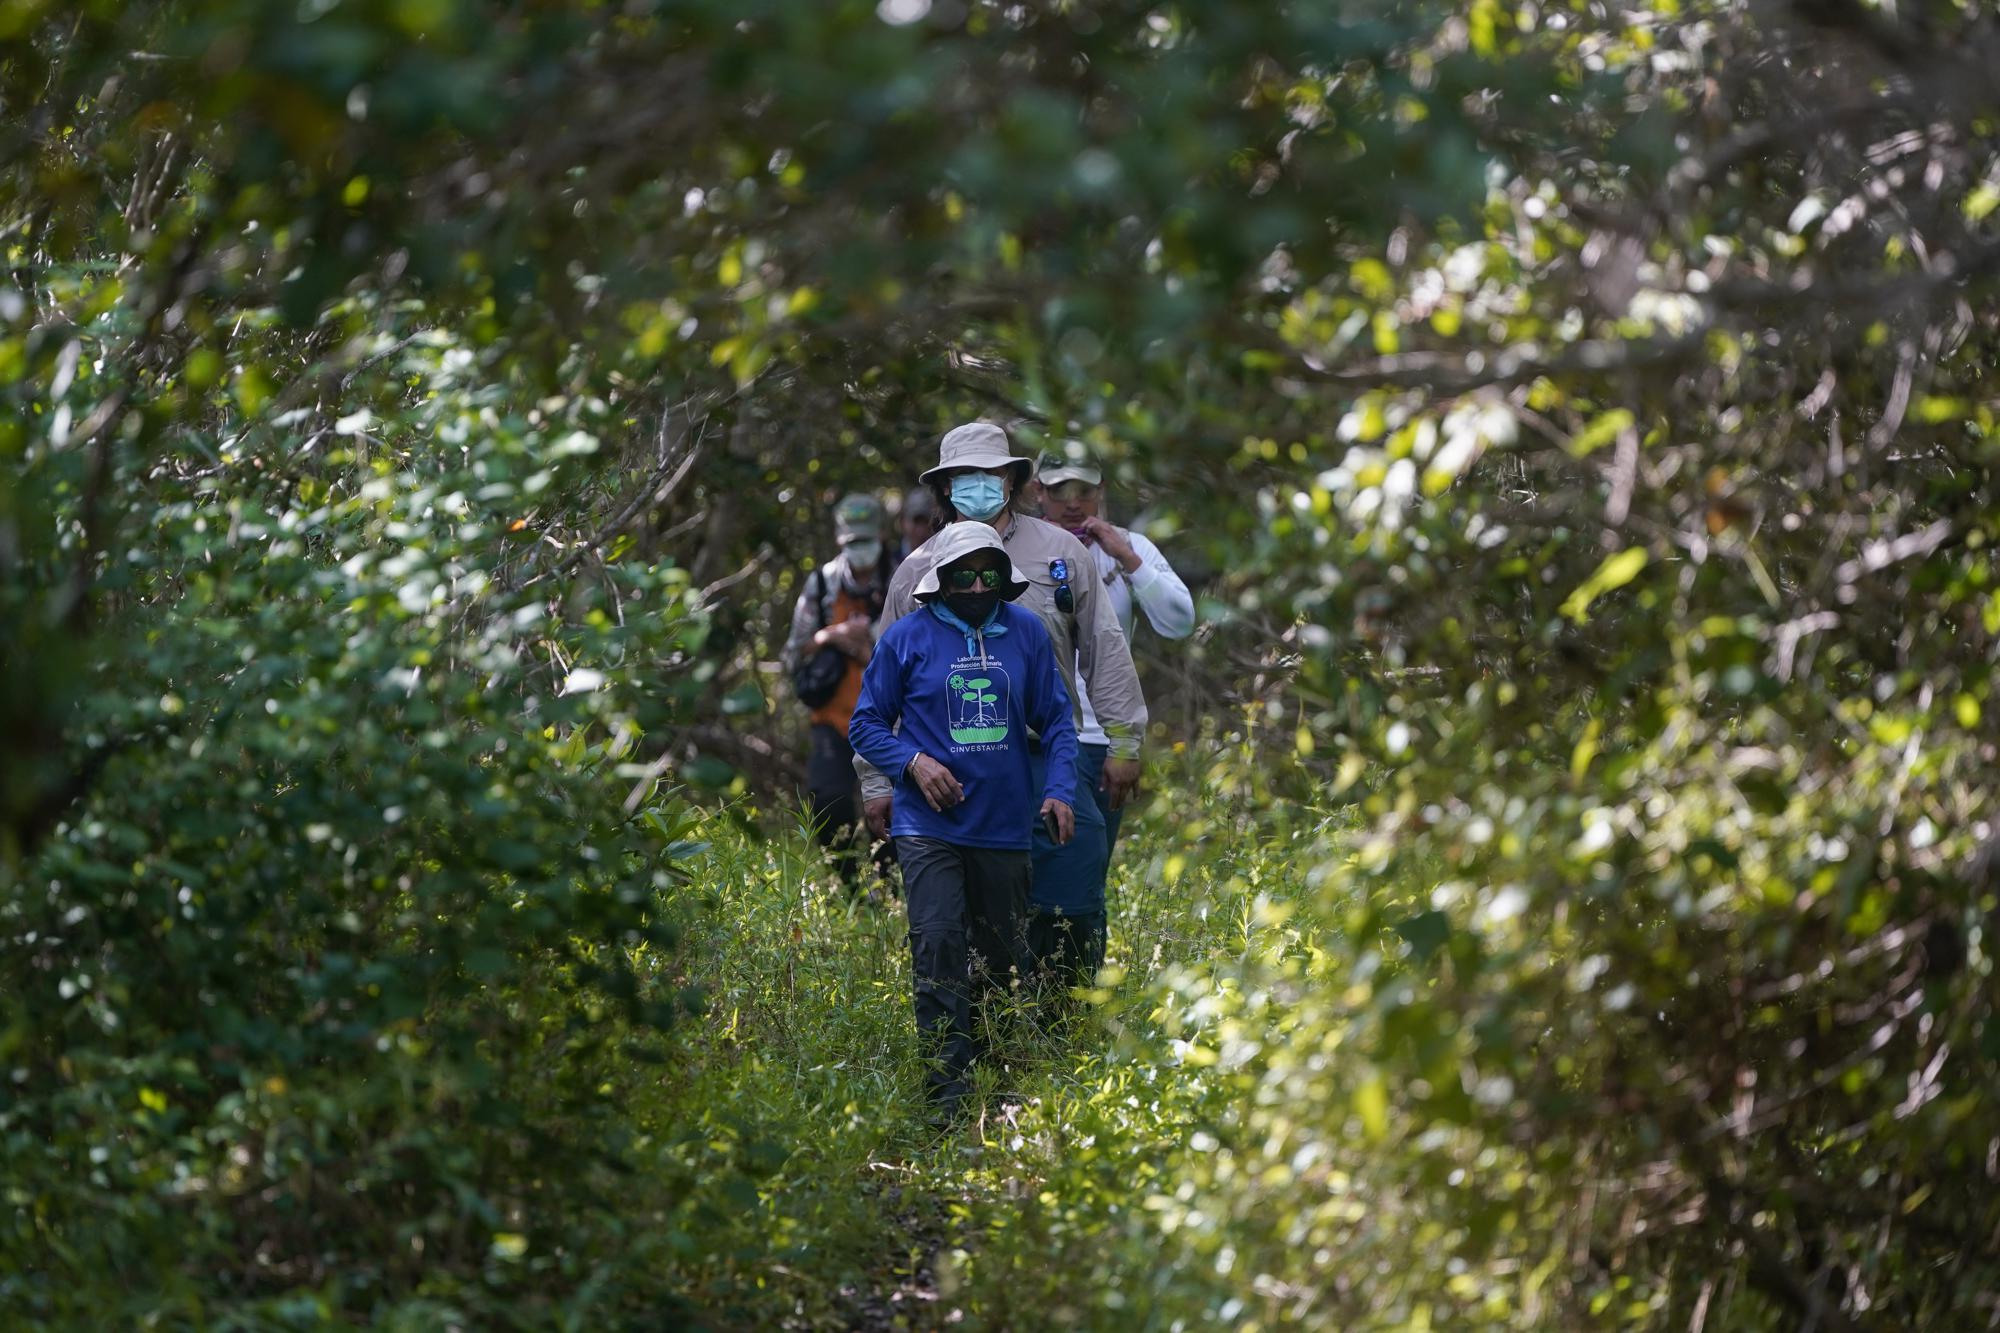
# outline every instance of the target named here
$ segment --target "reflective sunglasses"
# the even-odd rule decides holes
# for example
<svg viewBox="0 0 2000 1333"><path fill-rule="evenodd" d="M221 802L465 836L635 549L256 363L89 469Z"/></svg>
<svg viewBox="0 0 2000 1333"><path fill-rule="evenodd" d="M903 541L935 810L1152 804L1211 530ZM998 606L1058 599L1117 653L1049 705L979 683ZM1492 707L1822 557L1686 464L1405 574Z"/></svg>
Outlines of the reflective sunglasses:
<svg viewBox="0 0 2000 1333"><path fill-rule="evenodd" d="M952 591L969 591L977 587L987 590L997 589L1001 583L1001 572L996 569L978 569L960 568L946 571L946 580Z"/></svg>

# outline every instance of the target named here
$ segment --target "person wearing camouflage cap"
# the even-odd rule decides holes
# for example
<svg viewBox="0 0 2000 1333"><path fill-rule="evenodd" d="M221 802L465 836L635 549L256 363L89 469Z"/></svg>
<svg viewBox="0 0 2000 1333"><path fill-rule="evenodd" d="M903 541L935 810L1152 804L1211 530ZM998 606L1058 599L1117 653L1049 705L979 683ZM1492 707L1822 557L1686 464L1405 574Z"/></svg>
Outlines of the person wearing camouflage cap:
<svg viewBox="0 0 2000 1333"><path fill-rule="evenodd" d="M1071 442L1041 460L1036 473L1044 517L1074 535L1089 549L1095 569L1129 642L1135 633L1138 611L1162 639L1181 640L1192 635L1196 622L1194 602L1188 587L1156 544L1138 531L1113 525L1103 516L1104 476L1101 466L1077 443ZM1103 763L1109 753L1108 742L1086 698L1081 701L1081 770L1088 785L1096 788ZM1116 846L1123 810L1107 811L1107 856Z"/></svg>
<svg viewBox="0 0 2000 1333"><path fill-rule="evenodd" d="M848 731L866 665L871 658L888 583L884 544L886 514L880 502L870 495L850 494L835 506L833 518L839 554L809 575L796 602L782 660L799 701L809 710L810 740L807 774L807 804L819 842L833 853L838 870L851 889L857 887L857 789Z"/></svg>

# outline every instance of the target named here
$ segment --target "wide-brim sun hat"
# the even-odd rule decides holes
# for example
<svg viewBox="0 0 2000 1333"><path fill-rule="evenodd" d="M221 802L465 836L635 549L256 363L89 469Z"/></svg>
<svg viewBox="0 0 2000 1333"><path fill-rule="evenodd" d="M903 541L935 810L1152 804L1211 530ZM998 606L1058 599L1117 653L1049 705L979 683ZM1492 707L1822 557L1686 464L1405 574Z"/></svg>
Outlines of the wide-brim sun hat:
<svg viewBox="0 0 2000 1333"><path fill-rule="evenodd" d="M941 571L956 561L979 550L992 550L1000 553L1007 580L1001 590L1003 600L1014 601L1027 591L1030 583L1008 556L998 534L986 523L961 522L949 525L927 543L926 549L931 558L931 565L917 585L912 597L921 602L926 602L942 594Z"/></svg>
<svg viewBox="0 0 2000 1333"><path fill-rule="evenodd" d="M940 440L938 464L921 475L920 480L927 485L949 470L961 468L985 469L1007 467L1015 471L1015 491L1019 490L1033 476L1034 460L1013 456L1007 434L998 426L985 422L975 422L955 427Z"/></svg>

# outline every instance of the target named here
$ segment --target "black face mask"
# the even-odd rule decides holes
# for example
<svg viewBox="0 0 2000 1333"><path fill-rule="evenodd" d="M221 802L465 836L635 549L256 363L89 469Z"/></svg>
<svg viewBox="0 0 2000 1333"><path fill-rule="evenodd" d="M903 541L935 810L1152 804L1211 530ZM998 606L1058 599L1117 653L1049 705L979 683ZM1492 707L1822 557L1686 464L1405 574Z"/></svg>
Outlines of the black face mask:
<svg viewBox="0 0 2000 1333"><path fill-rule="evenodd" d="M953 592L945 595L943 599L945 607L971 627L982 627L1001 599L999 589L987 591Z"/></svg>

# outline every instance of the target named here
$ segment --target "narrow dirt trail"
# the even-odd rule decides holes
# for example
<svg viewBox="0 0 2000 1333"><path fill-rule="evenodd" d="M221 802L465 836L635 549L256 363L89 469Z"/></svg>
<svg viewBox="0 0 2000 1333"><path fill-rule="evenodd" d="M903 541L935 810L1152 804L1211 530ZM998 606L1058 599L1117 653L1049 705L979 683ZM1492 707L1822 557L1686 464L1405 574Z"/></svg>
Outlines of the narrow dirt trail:
<svg viewBox="0 0 2000 1333"><path fill-rule="evenodd" d="M875 1188L876 1204L887 1231L881 1264L867 1274L865 1282L841 1287L839 1295L846 1308L844 1327L857 1333L894 1333L901 1330L930 1329L958 1322L963 1313L942 1307L935 1259L947 1240L937 1201L902 1180L915 1178L914 1169L885 1162L870 1164L888 1177Z"/></svg>

